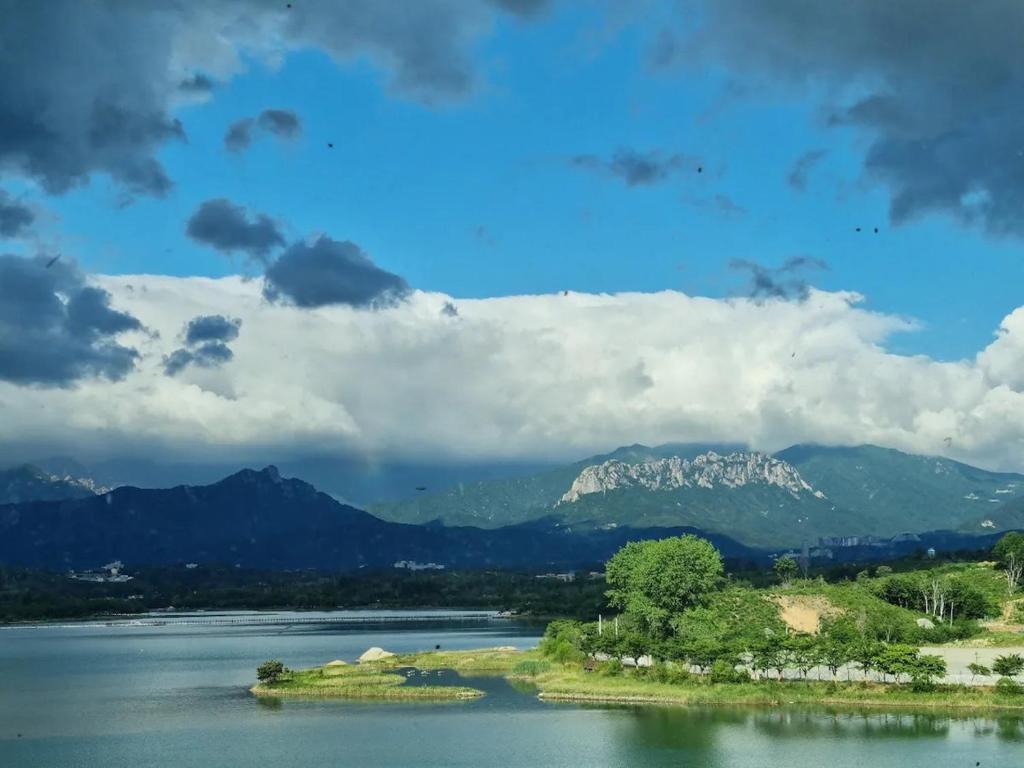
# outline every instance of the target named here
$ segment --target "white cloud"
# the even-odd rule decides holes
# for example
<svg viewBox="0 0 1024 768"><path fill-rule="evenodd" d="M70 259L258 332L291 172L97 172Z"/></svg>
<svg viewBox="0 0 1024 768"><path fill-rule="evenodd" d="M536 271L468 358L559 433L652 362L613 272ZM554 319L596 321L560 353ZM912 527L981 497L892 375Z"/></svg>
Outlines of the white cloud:
<svg viewBox="0 0 1024 768"><path fill-rule="evenodd" d="M1024 354L1024 308L1007 317L997 339L974 360L950 363L891 354L883 346L891 334L915 329L910 320L863 310L856 294L813 291L806 302L719 300L670 293L602 295L569 294L457 300L458 317L440 312L449 295L416 292L398 307L373 312L340 306L306 310L265 302L260 280L120 276L95 278L113 297L113 307L132 313L154 334L131 333L123 338L143 354L136 371L120 382L86 381L66 391L0 385L0 442L5 454L48 450L72 453L84 460L134 451L180 460L244 460L252 454L286 456L359 451L381 458L438 460L573 457L631 442L736 440L771 451L799 441L845 444L869 442L922 453L943 453L991 467L1024 469L1024 395L1017 391ZM201 314L223 314L243 321L232 361L216 369L189 368L173 378L163 375L162 357L180 345L185 323Z"/></svg>

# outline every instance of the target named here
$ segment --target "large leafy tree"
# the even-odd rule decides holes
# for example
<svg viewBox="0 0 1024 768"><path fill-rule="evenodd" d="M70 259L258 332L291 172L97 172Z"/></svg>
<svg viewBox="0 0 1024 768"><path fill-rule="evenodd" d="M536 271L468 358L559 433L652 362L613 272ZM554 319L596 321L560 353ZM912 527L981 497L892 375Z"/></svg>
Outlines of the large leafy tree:
<svg viewBox="0 0 1024 768"><path fill-rule="evenodd" d="M1008 593L1013 595L1024 576L1024 533L1016 532L1011 532L1004 535L993 548L992 553L999 564L1004 570L1007 579Z"/></svg>
<svg viewBox="0 0 1024 768"><path fill-rule="evenodd" d="M608 594L610 604L625 611L651 632L661 634L667 629L670 618L686 609L703 603L710 592L716 588L723 572L721 555L709 541L690 535L679 537L629 543L617 552L606 565L606 581L610 588Z"/></svg>

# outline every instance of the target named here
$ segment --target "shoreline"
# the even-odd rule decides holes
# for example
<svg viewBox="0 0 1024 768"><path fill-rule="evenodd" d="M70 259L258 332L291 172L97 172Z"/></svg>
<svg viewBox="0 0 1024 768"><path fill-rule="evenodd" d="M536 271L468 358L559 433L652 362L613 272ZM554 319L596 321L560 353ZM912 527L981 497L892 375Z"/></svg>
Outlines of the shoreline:
<svg viewBox="0 0 1024 768"><path fill-rule="evenodd" d="M670 683L644 678L627 671L613 676L584 671L581 665L552 663L542 657L537 649L521 651L505 647L456 651L430 651L396 656L368 664L347 666L324 675L321 667L291 673L290 688L270 688L258 685L249 690L255 695L272 697L401 700L469 700L486 695L477 689L454 686L402 686L406 679L395 672L400 668L423 670L448 669L466 677L495 675L511 682L526 682L535 689L537 700L551 702L694 707L748 707L795 710L826 707L830 709L938 713L960 716L1008 714L1024 717L1024 695L1004 694L989 686L939 685L931 691L914 691L907 686L890 683L849 683L806 680L714 683L696 676L684 682ZM324 691L333 684L336 691Z"/></svg>
<svg viewBox="0 0 1024 768"><path fill-rule="evenodd" d="M883 711L888 709L909 710L922 710L981 713L992 710L1024 713L1024 704L987 703L983 704L963 704L936 702L857 700L826 698L803 702L793 701L752 701L743 699L696 700L661 696L572 693L555 691L540 691L536 697L542 701L667 706L693 708L744 707L763 709L782 709L797 710L824 707L846 710L855 710L861 708Z"/></svg>

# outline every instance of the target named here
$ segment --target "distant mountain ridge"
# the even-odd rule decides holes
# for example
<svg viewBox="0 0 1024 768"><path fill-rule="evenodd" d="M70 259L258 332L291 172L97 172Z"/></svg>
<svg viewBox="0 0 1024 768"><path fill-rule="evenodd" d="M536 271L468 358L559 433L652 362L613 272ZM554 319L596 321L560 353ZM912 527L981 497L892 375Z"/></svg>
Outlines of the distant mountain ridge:
<svg viewBox="0 0 1024 768"><path fill-rule="evenodd" d="M109 489L88 478L74 476L70 474L59 474L48 472L33 465L26 464L0 471L0 504L16 503L37 500L55 500L73 498L85 498L105 492Z"/></svg>
<svg viewBox="0 0 1024 768"><path fill-rule="evenodd" d="M652 532L639 530L581 531L541 523L490 530L463 527L419 526L387 522L337 501L301 480L282 478L274 466L258 471L246 469L210 485L152 489L124 486L100 495L54 501L34 501L0 506L0 563L58 570L92 568L117 559L129 564L169 565L193 562L235 564L241 567L274 569L307 568L350 570L361 568L389 568L399 561L432 562L451 568L513 568L572 567L603 562L626 541L676 533L705 533L691 528ZM711 538L727 557L764 557L722 534Z"/></svg>
<svg viewBox="0 0 1024 768"><path fill-rule="evenodd" d="M457 488L408 502L370 507L373 512L389 520L494 527L543 519L580 529L651 528L683 525L729 535L752 547L793 546L823 537L846 536L888 537L944 530L977 536L1024 525L1024 474L992 472L940 457L917 456L875 446L839 447L796 445L770 456L746 450L722 451L710 446L633 446L530 478L480 483L469 489ZM508 503L514 488L531 488L530 503Z"/></svg>

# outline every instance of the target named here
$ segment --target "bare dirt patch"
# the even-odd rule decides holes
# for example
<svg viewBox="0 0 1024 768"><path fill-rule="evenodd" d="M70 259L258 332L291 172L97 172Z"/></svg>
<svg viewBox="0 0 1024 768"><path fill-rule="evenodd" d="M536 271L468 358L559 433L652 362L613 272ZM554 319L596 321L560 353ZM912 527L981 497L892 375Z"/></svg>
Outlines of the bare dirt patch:
<svg viewBox="0 0 1024 768"><path fill-rule="evenodd" d="M771 598L780 608L780 617L791 630L802 633L818 634L820 618L835 616L842 612L826 598L817 596L789 595L778 595Z"/></svg>

